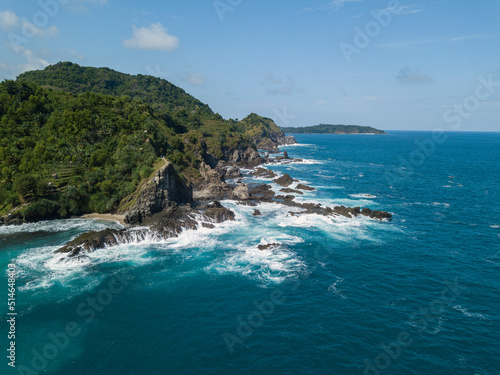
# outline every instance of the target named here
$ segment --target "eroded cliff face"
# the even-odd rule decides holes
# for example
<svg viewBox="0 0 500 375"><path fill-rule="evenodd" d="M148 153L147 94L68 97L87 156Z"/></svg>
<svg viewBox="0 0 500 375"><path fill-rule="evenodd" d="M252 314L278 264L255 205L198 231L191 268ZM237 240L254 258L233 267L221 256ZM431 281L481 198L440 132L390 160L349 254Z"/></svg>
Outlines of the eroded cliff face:
<svg viewBox="0 0 500 375"><path fill-rule="evenodd" d="M188 187L180 177L171 163L165 161L165 165L158 170L156 174L133 194L124 201L122 206L127 207L120 212L125 215L125 222L129 224L140 224L146 218L164 210L168 206L173 203L180 204L193 203L193 195L191 187Z"/></svg>

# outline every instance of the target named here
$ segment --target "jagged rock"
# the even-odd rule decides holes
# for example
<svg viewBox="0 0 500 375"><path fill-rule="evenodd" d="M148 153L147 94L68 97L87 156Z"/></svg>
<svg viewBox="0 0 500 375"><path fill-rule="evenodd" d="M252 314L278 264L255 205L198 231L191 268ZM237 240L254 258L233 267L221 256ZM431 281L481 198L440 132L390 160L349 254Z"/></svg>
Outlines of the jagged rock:
<svg viewBox="0 0 500 375"><path fill-rule="evenodd" d="M201 190L197 190L193 192L193 198L197 201L202 201L221 200L225 198L231 191L231 187L225 183L218 183L214 184L210 184Z"/></svg>
<svg viewBox="0 0 500 375"><path fill-rule="evenodd" d="M230 210L222 206L220 202L218 201L214 201L213 203L209 204L207 209L205 211L205 215L213 219L218 223L220 223L229 220L235 220L235 213Z"/></svg>
<svg viewBox="0 0 500 375"><path fill-rule="evenodd" d="M296 187L296 189L306 190L307 191L312 191L316 190L315 188L302 184L298 184Z"/></svg>
<svg viewBox="0 0 500 375"><path fill-rule="evenodd" d="M289 188L282 188L284 189L280 189L280 192L295 194L299 194L301 195L304 193L301 191Z"/></svg>
<svg viewBox="0 0 500 375"><path fill-rule="evenodd" d="M148 238L163 239L177 237L184 229L197 229L200 223L192 218L196 215L197 219L201 219L201 226L208 228L214 228L213 222L218 223L235 219L235 214L230 210L222 206L219 201L208 204L200 205L194 209L190 204L180 206L173 202L161 212L154 214L145 218L142 224L149 228L144 228L108 229L98 232L90 232L82 234L59 249L54 252L59 253L68 253L68 257L82 256L88 252L122 243L134 242Z"/></svg>
<svg viewBox="0 0 500 375"><path fill-rule="evenodd" d="M242 176L240 169L236 166L230 166L232 167L228 167L225 174L225 178L228 179L232 179L241 178Z"/></svg>
<svg viewBox="0 0 500 375"><path fill-rule="evenodd" d="M278 136L277 139L278 144L281 145L287 145L296 144L298 143L293 135L288 135L288 136L283 133L283 134Z"/></svg>
<svg viewBox="0 0 500 375"><path fill-rule="evenodd" d="M192 189L186 186L183 180L180 178L172 164L166 161L164 166L159 169L153 178L146 183L140 190L127 198L121 204L126 206L131 202L131 206L124 212L126 223L135 224L141 223L145 218L163 210L172 202L179 203L188 203L193 202L193 196Z"/></svg>
<svg viewBox="0 0 500 375"><path fill-rule="evenodd" d="M265 250L274 248L280 246L280 243L271 243L267 244L260 244L256 247L260 250Z"/></svg>
<svg viewBox="0 0 500 375"><path fill-rule="evenodd" d="M295 197L296 196L290 195L276 195L275 198L276 200L281 201L293 201Z"/></svg>
<svg viewBox="0 0 500 375"><path fill-rule="evenodd" d="M272 151L277 150L278 148L278 143L267 137L263 137L257 144L257 148L261 150Z"/></svg>
<svg viewBox="0 0 500 375"><path fill-rule="evenodd" d="M232 199L242 200L246 200L250 199L250 195L249 192L248 187L246 184L242 183L235 187L233 191L229 194Z"/></svg>
<svg viewBox="0 0 500 375"><path fill-rule="evenodd" d="M253 213L253 216L261 216L262 214L260 210L255 209Z"/></svg>
<svg viewBox="0 0 500 375"><path fill-rule="evenodd" d="M274 180L272 181L274 182L281 186L286 187L287 187L292 184L295 180L291 178L288 174L286 174L281 177Z"/></svg>
<svg viewBox="0 0 500 375"><path fill-rule="evenodd" d="M283 159L290 159L286 150L285 152L284 150L283 155Z"/></svg>
<svg viewBox="0 0 500 375"><path fill-rule="evenodd" d="M365 208L362 209L361 214L365 216L370 216L368 217L373 218L381 220L385 219L390 220L392 219L392 215L389 213L384 211L374 210L373 211L365 207Z"/></svg>
<svg viewBox="0 0 500 375"><path fill-rule="evenodd" d="M272 199L275 195L270 186L266 184L262 184L252 188L249 192L252 198L255 199L259 200L268 201Z"/></svg>
<svg viewBox="0 0 500 375"><path fill-rule="evenodd" d="M273 178L277 177L275 176L277 175L273 171L266 168L259 167L251 173L254 177Z"/></svg>
<svg viewBox="0 0 500 375"><path fill-rule="evenodd" d="M93 231L82 234L75 239L69 242L61 248L55 251L55 253L68 253L68 257L73 257L83 253L118 244L117 238L126 230L105 229L105 230L97 232Z"/></svg>

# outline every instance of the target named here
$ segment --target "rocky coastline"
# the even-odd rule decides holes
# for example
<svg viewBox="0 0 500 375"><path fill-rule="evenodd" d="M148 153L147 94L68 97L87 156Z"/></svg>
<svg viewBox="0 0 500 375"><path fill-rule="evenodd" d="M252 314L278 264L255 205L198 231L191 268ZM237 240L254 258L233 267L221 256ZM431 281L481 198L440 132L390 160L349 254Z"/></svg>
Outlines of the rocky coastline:
<svg viewBox="0 0 500 375"><path fill-rule="evenodd" d="M71 258L84 256L89 252L117 244L148 239L164 239L176 237L186 229L213 228L219 223L235 219L235 213L225 207L219 202L227 199L234 200L239 204L255 206L262 202L278 204L290 208L289 215L294 216L313 214L328 216L341 216L352 218L360 215L379 220L391 220L392 215L387 212L370 209L366 207L347 207L343 206L327 207L314 203L301 203L295 201L296 196L316 189L299 183L291 189L292 184L299 182L287 174L279 177L271 170L264 167L263 164L280 164L300 161L300 159L291 159L285 151L272 157L268 154L263 156L253 148L245 150L234 150L226 160L220 160L213 168L205 163L199 168L203 180L194 186L187 186L177 174L172 164L165 160L165 165L157 171L155 175L124 203L120 213L128 227L121 229L108 229L98 232L84 233L57 250L56 254L66 254ZM248 177L259 177L269 179L283 187L280 194L275 193L268 183L251 183L244 181ZM261 213L257 208L252 215L261 217ZM261 251L273 246L260 246Z"/></svg>

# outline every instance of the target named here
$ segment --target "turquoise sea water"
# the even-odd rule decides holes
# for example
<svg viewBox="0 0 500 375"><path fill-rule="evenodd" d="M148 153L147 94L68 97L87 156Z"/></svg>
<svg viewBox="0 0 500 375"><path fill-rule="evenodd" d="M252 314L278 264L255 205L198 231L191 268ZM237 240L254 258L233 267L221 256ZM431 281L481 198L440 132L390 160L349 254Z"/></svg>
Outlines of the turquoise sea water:
<svg viewBox="0 0 500 375"><path fill-rule="evenodd" d="M263 217L253 217L254 208L223 202L236 213L237 221L220 224L215 230L188 231L172 241L132 243L97 251L76 264L54 255L53 251L78 234L91 229L100 229L118 224L80 219L37 223L15 227L0 227L0 299L1 313L0 346L4 355L9 347L7 313L7 265L14 262L17 268L16 319L16 368L10 368L5 354L0 360L0 374L122 375L129 374L478 374L500 374L500 206L499 133L447 133L445 140L427 132L392 132L386 136L297 135L300 145L284 147L292 157L304 158L304 162L269 167L279 173L286 173L318 189L298 199L330 205L362 206L389 211L395 216L390 223L364 218L329 218L315 215L291 216L287 207L273 204L260 204ZM277 249L260 251L256 248L261 243L281 243Z"/></svg>

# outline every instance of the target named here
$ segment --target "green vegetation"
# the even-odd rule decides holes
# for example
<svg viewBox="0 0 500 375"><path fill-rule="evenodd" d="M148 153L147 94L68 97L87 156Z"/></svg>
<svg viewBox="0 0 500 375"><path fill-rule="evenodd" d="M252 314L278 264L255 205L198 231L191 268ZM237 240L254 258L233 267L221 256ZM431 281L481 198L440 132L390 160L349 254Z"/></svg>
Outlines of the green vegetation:
<svg viewBox="0 0 500 375"><path fill-rule="evenodd" d="M386 134L384 131L376 129L372 127L367 126L349 125L336 125L320 124L320 125L305 127L284 127L280 129L289 134Z"/></svg>
<svg viewBox="0 0 500 375"><path fill-rule="evenodd" d="M260 134L269 135L282 132L272 121L253 114L241 121L226 120L183 90L162 79L143 75L134 76L116 72L107 68L87 68L71 63L59 63L43 70L24 73L15 81L0 82L0 216L18 211L26 220L69 216L92 212L114 212L119 206L121 201L135 192L137 188L161 166L163 156L173 163L188 184L196 184L201 177L199 169L202 162L210 163L225 158L233 151L254 145Z"/></svg>

